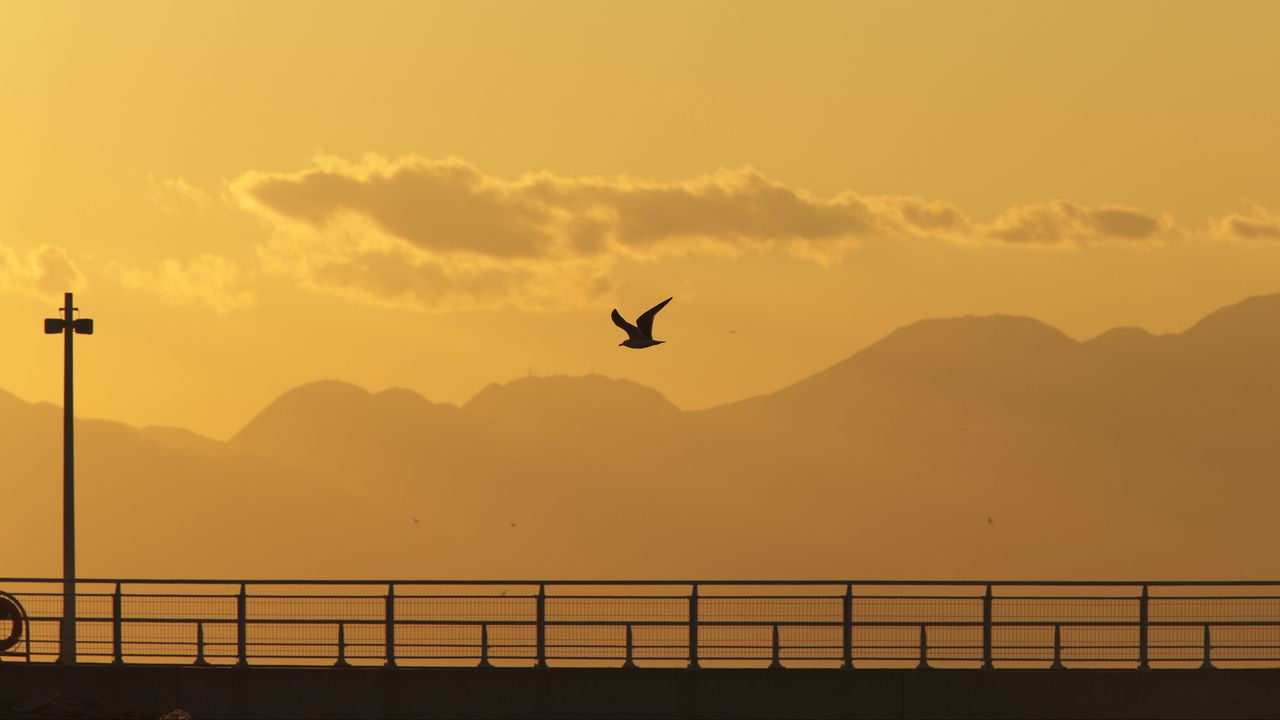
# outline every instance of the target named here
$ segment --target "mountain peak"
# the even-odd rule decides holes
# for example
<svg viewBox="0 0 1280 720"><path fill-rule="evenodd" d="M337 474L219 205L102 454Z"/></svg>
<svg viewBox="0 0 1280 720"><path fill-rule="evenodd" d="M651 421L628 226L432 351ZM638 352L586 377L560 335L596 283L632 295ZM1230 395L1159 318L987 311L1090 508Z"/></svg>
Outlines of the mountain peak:
<svg viewBox="0 0 1280 720"><path fill-rule="evenodd" d="M450 405L436 405L409 389L397 388L374 393L348 382L333 380L323 380L302 385L287 391L265 408L231 439L230 443L259 448L300 432L314 438L327 436L340 418L366 429L380 428L427 419L434 420L443 413L457 412L457 408Z"/></svg>
<svg viewBox="0 0 1280 720"><path fill-rule="evenodd" d="M1076 342L1057 329L1039 320L1030 317L1001 314L986 315L965 315L960 317L925 319L903 327L891 333L882 342L904 342L933 344L974 344L986 348L1010 343L1043 345L1060 347L1075 346Z"/></svg>
<svg viewBox="0 0 1280 720"><path fill-rule="evenodd" d="M1007 315L968 316L954 318L923 320L899 329L860 352L802 383L833 373L844 374L855 368L882 367L896 374L908 369L947 368L947 372L1001 373L1006 368L1022 369L1056 365L1079 348L1080 344L1055 328L1032 318Z"/></svg>
<svg viewBox="0 0 1280 720"><path fill-rule="evenodd" d="M322 379L295 387L284 392L273 404L280 403L292 403L364 398L373 396L368 390L349 382L333 379Z"/></svg>
<svg viewBox="0 0 1280 720"><path fill-rule="evenodd" d="M1143 328L1131 326L1124 326L1110 329L1085 342L1084 346L1091 350L1112 353L1129 353L1143 350L1150 347L1159 338Z"/></svg>
<svg viewBox="0 0 1280 720"><path fill-rule="evenodd" d="M1107 330L1087 342L1091 343L1136 340L1142 340L1155 337L1152 333L1143 328L1135 326L1119 326Z"/></svg>
<svg viewBox="0 0 1280 720"><path fill-rule="evenodd" d="M519 378L504 384L494 383L489 385L463 406L465 410L486 416L502 415L527 416L531 414L559 415L564 414L586 418L599 418L623 415L648 415L677 413L679 409L656 390L628 380L616 379L596 374L578 376L552 376Z"/></svg>
<svg viewBox="0 0 1280 720"><path fill-rule="evenodd" d="M1280 294L1267 295L1250 297L1237 303L1219 309L1202 318L1184 333L1186 337L1196 339L1212 339L1241 338L1252 336L1280 334Z"/></svg>

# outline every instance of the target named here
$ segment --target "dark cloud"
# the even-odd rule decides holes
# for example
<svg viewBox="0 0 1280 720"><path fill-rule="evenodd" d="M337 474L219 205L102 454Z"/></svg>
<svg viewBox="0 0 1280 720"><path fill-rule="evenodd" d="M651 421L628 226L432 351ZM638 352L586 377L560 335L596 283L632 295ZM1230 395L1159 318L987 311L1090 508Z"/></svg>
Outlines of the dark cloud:
<svg viewBox="0 0 1280 720"><path fill-rule="evenodd" d="M1091 219L1099 235L1125 239L1144 240L1151 238L1166 228L1169 223L1163 219L1140 210L1115 207L1104 207L1092 212Z"/></svg>
<svg viewBox="0 0 1280 720"><path fill-rule="evenodd" d="M319 227L351 213L372 221L378 228L428 251L464 251L497 257L537 257L549 252L555 239L548 233L550 208L522 197L519 192L488 181L472 167L456 162L423 162L392 166L387 172L352 176L339 170L318 170L291 176L267 176L244 189L261 205L281 215Z"/></svg>
<svg viewBox="0 0 1280 720"><path fill-rule="evenodd" d="M459 159L435 161L413 155L395 160L368 158L358 164L320 157L315 168L295 173L247 173L231 185L233 194L245 208L271 221L279 232L265 255L278 270L295 274L306 284L371 300L425 308L518 306L527 307L574 306L606 286L611 268L620 261L642 261L692 252L740 253L763 248L778 248L824 262L834 262L860 243L887 236L930 237L959 242L1058 245L1154 239L1170 227L1167 218L1123 206L1092 208L1065 201L1011 208L989 223L977 223L951 204L908 196L867 196L849 192L826 198L775 182L750 168L724 171L684 181L662 183L624 178L563 177L541 172L509 181L486 175Z"/></svg>
<svg viewBox="0 0 1280 720"><path fill-rule="evenodd" d="M251 208L321 230L351 218L365 219L380 231L432 253L462 253L488 257L522 259L621 254L647 255L709 247L737 250L752 246L799 241L828 244L835 250L877 230L883 220L865 201L851 195L826 200L770 181L752 169L730 171L681 183L650 183L621 179L561 178L543 174L508 183L488 176L458 160L434 161L415 157L393 162L370 161L361 166L332 163L323 168L292 174L249 174L236 183L236 190Z"/></svg>
<svg viewBox="0 0 1280 720"><path fill-rule="evenodd" d="M956 208L948 204L935 201L930 202L920 198L903 196L903 197L886 198L886 202L900 213L903 223L908 227L921 234L942 233L949 235L966 235L972 231L972 222Z"/></svg>
<svg viewBox="0 0 1280 720"><path fill-rule="evenodd" d="M852 196L826 200L769 181L754 170L745 169L688 182L668 184L558 180L555 190L543 193L565 211L587 209L603 220L597 226L608 237L627 249L647 251L704 244L730 248L797 241L837 244L853 242L876 231L879 219L864 201Z"/></svg>
<svg viewBox="0 0 1280 720"><path fill-rule="evenodd" d="M1094 209L1063 200L1056 200L1049 203L1016 207L1004 212L991 223L981 227L982 233L993 239L1018 244L1054 245L1068 243L1093 243L1111 240L1145 241L1155 239L1173 224L1168 218L1133 208L1106 206Z"/></svg>
<svg viewBox="0 0 1280 720"><path fill-rule="evenodd" d="M1217 239L1243 241L1280 241L1280 217L1271 214L1262 208L1254 206L1246 213L1232 213L1223 218L1216 224L1213 233Z"/></svg>

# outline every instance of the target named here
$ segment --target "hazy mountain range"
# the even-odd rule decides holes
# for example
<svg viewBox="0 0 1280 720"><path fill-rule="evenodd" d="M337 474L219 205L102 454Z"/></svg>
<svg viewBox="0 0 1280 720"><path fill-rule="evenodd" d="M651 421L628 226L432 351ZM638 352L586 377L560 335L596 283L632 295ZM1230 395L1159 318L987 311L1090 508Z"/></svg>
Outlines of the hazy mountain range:
<svg viewBox="0 0 1280 720"><path fill-rule="evenodd" d="M225 443L173 428L136 428L97 419L77 423L80 575L220 577L657 577L997 578L1276 578L1280 529L1275 522L1280 468L1280 295L1253 298L1213 313L1183 333L1159 336L1124 327L1081 343L1034 319L1005 316L926 320L901 329L830 368L774 393L702 411L682 412L652 388L602 377L532 377L486 388L463 406L436 404L407 389L372 393L338 380L305 385L283 394ZM2 576L60 573L61 409L0 393L0 463L8 508Z"/></svg>

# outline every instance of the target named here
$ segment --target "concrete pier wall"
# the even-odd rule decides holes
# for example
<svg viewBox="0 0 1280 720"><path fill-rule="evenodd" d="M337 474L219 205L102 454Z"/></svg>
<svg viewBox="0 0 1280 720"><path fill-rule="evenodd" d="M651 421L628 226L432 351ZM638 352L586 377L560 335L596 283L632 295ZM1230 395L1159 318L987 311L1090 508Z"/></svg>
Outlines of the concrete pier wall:
<svg viewBox="0 0 1280 720"><path fill-rule="evenodd" d="M1280 718L1280 670L1078 670L1072 671L884 670L616 669L314 668L126 666L82 666L73 668L7 663L0 665L0 717L56 717L82 713L95 716L155 717L179 707L200 718L789 718Z"/></svg>

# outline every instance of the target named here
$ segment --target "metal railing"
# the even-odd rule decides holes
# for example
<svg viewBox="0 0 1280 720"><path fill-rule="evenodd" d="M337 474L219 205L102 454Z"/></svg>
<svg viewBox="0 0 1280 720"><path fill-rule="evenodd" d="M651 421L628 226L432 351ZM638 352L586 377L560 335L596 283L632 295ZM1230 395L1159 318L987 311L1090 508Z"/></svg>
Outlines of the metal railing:
<svg viewBox="0 0 1280 720"><path fill-rule="evenodd" d="M1280 667L1280 582L668 581L345 581L92 579L77 583L78 662L250 665L374 665L696 667L886 667L1051 668ZM60 654L57 631L63 605L59 579L0 578L0 589L20 601L26 613L21 639L2 655L5 662L53 662Z"/></svg>

